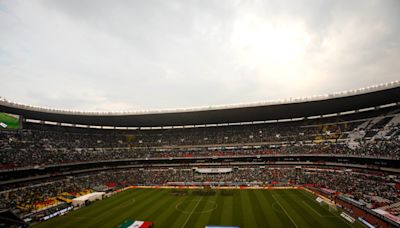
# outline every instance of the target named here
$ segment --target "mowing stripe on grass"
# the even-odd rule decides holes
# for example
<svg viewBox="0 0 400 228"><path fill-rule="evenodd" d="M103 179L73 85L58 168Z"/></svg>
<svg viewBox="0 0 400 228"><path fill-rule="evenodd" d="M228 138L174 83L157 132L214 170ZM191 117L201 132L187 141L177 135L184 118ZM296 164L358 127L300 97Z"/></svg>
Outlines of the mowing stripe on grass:
<svg viewBox="0 0 400 228"><path fill-rule="evenodd" d="M272 190L268 190L263 192L263 196L266 198L269 203L268 205L271 209L272 214L275 219L279 221L278 224L282 225L280 226L283 227L294 227L293 223L288 219L283 210L278 208L279 206L275 200L272 196L273 192ZM273 227L277 226L275 225L271 226Z"/></svg>
<svg viewBox="0 0 400 228"><path fill-rule="evenodd" d="M167 193L171 190L155 189L136 189L125 191L81 209L34 226L37 227L116 227L127 219L135 219L154 222L156 227L180 228L184 227L199 228L209 225L239 226L243 228L270 227L274 228L285 227L322 227L326 228L345 227L352 227L339 216L340 211L332 213L325 207L318 204L313 197L306 192L295 190L234 190L233 196L221 196L219 189L216 195L200 197L191 194L183 196L173 196ZM361 224L357 222L351 226L362 228ZM214 210L211 202L216 202L217 206ZM179 211L175 208L179 205ZM317 211L322 217L318 216ZM323 216L328 214L332 216Z"/></svg>
<svg viewBox="0 0 400 228"><path fill-rule="evenodd" d="M215 194L217 195L215 199L216 205L217 203L217 208L213 211L210 214L208 220L208 225L221 225L223 224L221 220L223 216L222 215L223 210L224 206L224 196L219 195L221 194Z"/></svg>
<svg viewBox="0 0 400 228"><path fill-rule="evenodd" d="M308 205L308 207L312 208L319 213L321 217L326 218L333 218L335 217L332 213L331 211L327 210L319 203L315 200L317 198L310 197L312 196L308 193L304 191L299 191L298 194L299 197L303 199L303 201L307 203Z"/></svg>
<svg viewBox="0 0 400 228"><path fill-rule="evenodd" d="M309 220L314 218L309 218L311 214L314 216L311 211L308 211L307 208L302 207L298 204L298 198L291 192L290 191L292 190L274 190L272 194L279 200L279 202L289 214L297 226L304 227L321 227L316 225L318 225L319 224L314 224L314 221L309 222ZM279 206L278 202L276 204ZM283 213L284 215L284 212L282 208Z"/></svg>
<svg viewBox="0 0 400 228"><path fill-rule="evenodd" d="M114 204L113 203L111 209L109 204L105 207L99 207L102 212L96 220L92 224L96 226L99 226L105 223L111 223L117 225L121 223L121 220L124 220L123 214L129 211L131 211L134 206L127 208L116 207L122 203L124 203L119 200L117 205ZM156 194L158 193L151 191L153 192L142 192L144 193L137 197L135 197L135 202L138 201L138 203L133 204L136 205L141 204L140 202L144 202L148 195ZM126 197L124 197L124 201L128 201L132 199L133 195L133 194Z"/></svg>
<svg viewBox="0 0 400 228"><path fill-rule="evenodd" d="M256 220L258 227L261 227L266 225L267 223L268 225L268 217L264 215L262 205L261 207L261 203L265 203L259 201L256 195L256 192L258 192L258 190L250 190L249 193L250 200L252 205L254 217L256 218Z"/></svg>
<svg viewBox="0 0 400 228"><path fill-rule="evenodd" d="M329 214L334 216L335 217L340 218L340 221L344 222L346 225L350 226L350 225L347 220L346 220L337 214L339 214L338 212L334 212L328 211L330 210L323 206L322 207L319 203L318 205L322 208L323 208L323 210L329 213ZM311 199L315 200L314 198L309 195L312 194L306 191L302 191L300 192L304 194L303 195L307 196ZM327 217L332 217L330 216L324 216Z"/></svg>
<svg viewBox="0 0 400 228"><path fill-rule="evenodd" d="M211 224L209 221L213 212L219 209L221 205L218 205L217 200L219 196L218 194L214 194L216 195L206 197L203 201L199 206L197 210L198 214L192 218L188 224L192 225L189 227L204 227Z"/></svg>
<svg viewBox="0 0 400 228"><path fill-rule="evenodd" d="M310 193L306 191L302 190L300 191L299 192L299 197L300 197L305 200L303 201L309 202L309 204L311 207L321 209L319 212L322 216L323 217L335 217L331 211L317 202L315 196Z"/></svg>
<svg viewBox="0 0 400 228"><path fill-rule="evenodd" d="M112 196L108 198L101 201L96 202L88 207L83 207L80 211L80 212L85 214L85 217L90 217L95 218L105 212L109 211L114 208L115 205L119 205L124 202L128 200L131 196L131 194L135 191L131 190L127 190L126 192L122 192L121 195L117 195L120 196L115 198ZM142 192L135 192L136 194L140 194L144 193L144 191ZM70 214L68 215L72 215L74 214ZM94 207L92 206L97 205Z"/></svg>
<svg viewBox="0 0 400 228"><path fill-rule="evenodd" d="M168 196L174 199L172 203L170 205L166 205L165 210L163 213L158 216L157 217L157 224L168 224L171 228L176 223L179 228L180 223L177 222L182 218L180 217L186 215L181 212L177 210L176 206L181 203L191 200L191 196L187 195L185 196L177 196L179 197L173 196ZM183 208L179 207L184 210L188 208L190 204L186 204Z"/></svg>
<svg viewBox="0 0 400 228"><path fill-rule="evenodd" d="M101 217L102 217L103 214L107 214L108 213L116 207L122 205L126 205L126 202L131 202L133 201L129 201L133 198L140 198L142 195L149 194L147 191L139 190L140 191L134 190L132 189L122 193L120 197L112 198L111 197L101 201L95 203L99 203L100 205L93 208L88 207L82 209L87 209L87 211L85 211L86 215L86 216Z"/></svg>
<svg viewBox="0 0 400 228"><path fill-rule="evenodd" d="M201 208L197 210L201 212L201 213L196 215L195 219L191 219L191 223L189 223L193 225L190 227L204 227L207 225L209 225L210 218L214 211L218 209L220 206L217 202L218 195L216 193L215 195L207 197L207 199L203 205L200 204L198 208Z"/></svg>
<svg viewBox="0 0 400 228"><path fill-rule="evenodd" d="M307 202L308 206L312 208L319 208L317 209L323 208L320 210L316 210L321 216L322 217L335 217L330 211L325 209L325 207L321 206L322 205L315 200L317 198L313 198L309 193L304 191L300 191L298 195L299 195L299 197L303 199L303 201Z"/></svg>
<svg viewBox="0 0 400 228"><path fill-rule="evenodd" d="M289 190L291 191L283 192L283 201L288 203L290 206L288 210L291 214L293 218L296 218L297 223L302 225L306 225L308 227L329 227L330 221L320 218L322 217L315 216L313 211L309 210L309 208L305 207L301 200L301 198L299 194L296 190L294 192L290 192L294 190Z"/></svg>
<svg viewBox="0 0 400 228"><path fill-rule="evenodd" d="M268 227L277 227L279 223L280 227L284 227L281 222L281 220L272 207L272 203L273 199L268 198L265 194L268 193L270 196L270 192L267 190L263 190L259 191L255 190L255 194L257 203L260 207L260 211L265 218L266 225L268 225Z"/></svg>
<svg viewBox="0 0 400 228"><path fill-rule="evenodd" d="M319 216L321 217L325 217L323 216L311 206L306 202L304 200L302 201L304 204L305 205Z"/></svg>
<svg viewBox="0 0 400 228"><path fill-rule="evenodd" d="M240 227L244 227L244 223L242 219L241 219L243 215L241 211L242 205L240 198L240 196L242 193L243 192L238 190L236 195L237 196L233 198L232 211L232 215L234 224Z"/></svg>
<svg viewBox="0 0 400 228"><path fill-rule="evenodd" d="M240 197L242 204L242 216L241 218L244 222L246 227L263 227L263 224L258 224L257 217L255 217L255 213L253 210L253 206L251 206L255 203L252 201L251 201L249 196L252 190L242 190L240 196L242 197Z"/></svg>
<svg viewBox="0 0 400 228"><path fill-rule="evenodd" d="M157 204L157 207L153 207L154 210L149 210L144 217L140 218L144 221L149 221L153 220L150 218L159 217L160 217L165 213L170 210L170 206L175 204L172 203L176 201L175 200L174 197L165 196L160 202L160 204Z"/></svg>
<svg viewBox="0 0 400 228"><path fill-rule="evenodd" d="M229 196L221 197L223 199L223 203L224 207L220 209L222 210L221 218L219 220L221 225L227 225L225 226L232 225L236 225L238 224L234 224L233 217L234 211L233 213L234 207L234 199L238 193L238 191L236 190L234 190L234 194L233 196Z"/></svg>
<svg viewBox="0 0 400 228"><path fill-rule="evenodd" d="M272 192L272 196L281 208L285 213L290 220L293 224L294 226L298 228L297 224L296 224L292 218L288 213L284 207L283 207L279 201Z"/></svg>
<svg viewBox="0 0 400 228"><path fill-rule="evenodd" d="M200 198L200 196L195 196L191 195L193 196L189 196L186 200L181 202L180 207L179 205L180 210L176 210L177 213L175 219L172 224L169 225L169 227L182 227L182 225L187 219L189 214L190 214ZM182 209L182 207L182 203L184 206Z"/></svg>
<svg viewBox="0 0 400 228"><path fill-rule="evenodd" d="M331 215L333 215L333 218L339 218L339 220L336 220L342 223L343 224L347 225L348 227L352 227L352 225L354 226L354 224L350 225L352 224L349 224L347 220L346 220L340 216L339 217L338 213L329 211L330 210L318 204L322 209L323 207L323 210L327 212ZM304 194L303 195L307 196L311 199L313 199L313 203L315 199L311 196L310 195L312 194L306 191L302 190L303 191L299 191ZM332 217L330 216L324 216L327 217Z"/></svg>
<svg viewBox="0 0 400 228"><path fill-rule="evenodd" d="M96 202L89 206L70 213L60 218L67 218L63 220L63 224L68 227L81 226L85 224L91 224L95 222L99 218L101 219L102 217L92 213L100 213L105 211L109 213L113 213L114 211L112 207L109 211L104 210L105 206L107 209L109 204L113 205L122 201L132 196L134 192L132 190L127 192L122 192L125 193L120 195L123 197L112 197ZM46 226L50 227L54 227L58 226L57 220L53 219L42 224L46 227Z"/></svg>
<svg viewBox="0 0 400 228"><path fill-rule="evenodd" d="M101 225L106 221L115 225L116 226L122 223L124 220L129 219L135 219L144 213L146 213L146 209L158 204L154 203L157 202L162 198L164 194L164 190L161 190L154 192L146 193L140 198L139 198L133 207L129 208L129 210L124 210L118 209L118 213L111 213L104 217L103 217L97 223L93 224L99 226Z"/></svg>
<svg viewBox="0 0 400 228"><path fill-rule="evenodd" d="M182 226L182 228L185 227L190 218L195 210L199 204L203 197L201 197L197 202L195 206L190 213Z"/></svg>

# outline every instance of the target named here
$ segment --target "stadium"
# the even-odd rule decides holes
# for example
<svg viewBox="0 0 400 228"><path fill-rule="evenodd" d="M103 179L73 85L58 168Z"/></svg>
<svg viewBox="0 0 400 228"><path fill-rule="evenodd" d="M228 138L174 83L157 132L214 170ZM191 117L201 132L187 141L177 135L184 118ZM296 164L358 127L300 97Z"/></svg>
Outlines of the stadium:
<svg viewBox="0 0 400 228"><path fill-rule="evenodd" d="M1 124L1 176L0 189L2 214L0 218L2 227L73 227L299 227L400 227L400 191L400 82L394 82L366 88L321 96L253 104L205 108L123 113L83 112L49 109L15 103L4 99L0 100Z"/></svg>
<svg viewBox="0 0 400 228"><path fill-rule="evenodd" d="M316 0L133 0L0 0L0 228L150 228L400 228L400 0L360 0L338 1Z"/></svg>

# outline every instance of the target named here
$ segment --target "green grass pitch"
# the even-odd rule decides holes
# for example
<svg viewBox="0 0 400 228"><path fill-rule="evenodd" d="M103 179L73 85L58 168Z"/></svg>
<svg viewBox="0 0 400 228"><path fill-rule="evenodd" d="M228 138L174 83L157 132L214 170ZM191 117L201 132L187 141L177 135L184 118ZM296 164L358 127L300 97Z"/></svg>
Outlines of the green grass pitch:
<svg viewBox="0 0 400 228"><path fill-rule="evenodd" d="M193 195L191 189L186 196L173 196L170 189L131 189L115 195L102 201L98 201L87 207L72 212L66 215L48 220L35 226L39 228L44 227L116 227L128 219L154 222L154 227L174 227L203 228L207 225L235 226L252 228L259 227L292 227L296 228L311 227L363 227L359 222L351 224L339 216L340 211L332 213L327 206L322 206L315 201L315 196L303 190L233 190L233 195L225 196L218 189L216 194L211 196L203 196Z"/></svg>
<svg viewBox="0 0 400 228"><path fill-rule="evenodd" d="M5 113L0 112L0 122L2 122L8 125L7 128L10 129L16 129L20 128L19 123L19 119L15 117ZM0 129L2 128L1 126Z"/></svg>

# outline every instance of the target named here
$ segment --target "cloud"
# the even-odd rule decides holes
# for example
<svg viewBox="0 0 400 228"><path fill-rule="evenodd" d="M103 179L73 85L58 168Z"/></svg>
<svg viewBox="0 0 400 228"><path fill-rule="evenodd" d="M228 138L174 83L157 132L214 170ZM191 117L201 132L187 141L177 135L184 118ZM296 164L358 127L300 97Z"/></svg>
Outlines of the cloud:
<svg viewBox="0 0 400 228"><path fill-rule="evenodd" d="M107 111L191 107L250 102L312 95L351 89L400 79L398 60L400 56L400 4L397 0L389 1L284 1L105 1L78 1L45 0L41 1L1 1L0 6L0 63L1 96L20 102L41 106L71 109Z"/></svg>

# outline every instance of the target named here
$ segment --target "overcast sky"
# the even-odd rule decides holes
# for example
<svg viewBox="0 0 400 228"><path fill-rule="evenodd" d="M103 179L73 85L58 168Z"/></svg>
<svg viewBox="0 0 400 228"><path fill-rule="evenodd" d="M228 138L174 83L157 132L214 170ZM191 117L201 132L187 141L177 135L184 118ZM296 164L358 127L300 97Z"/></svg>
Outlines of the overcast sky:
<svg viewBox="0 0 400 228"><path fill-rule="evenodd" d="M301 1L285 0L266 1L210 0L111 1L107 0L36 0L32 1L0 0L0 96L17 102L48 107L68 109L107 111L162 109L244 103L323 94L364 87L376 84L400 80L400 0L394 0L342 0Z"/></svg>

